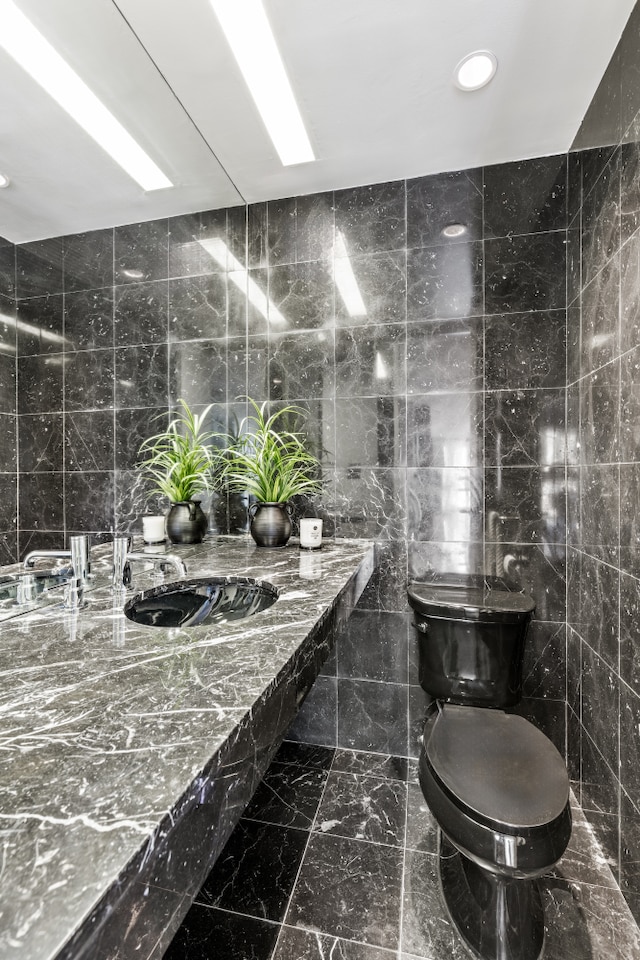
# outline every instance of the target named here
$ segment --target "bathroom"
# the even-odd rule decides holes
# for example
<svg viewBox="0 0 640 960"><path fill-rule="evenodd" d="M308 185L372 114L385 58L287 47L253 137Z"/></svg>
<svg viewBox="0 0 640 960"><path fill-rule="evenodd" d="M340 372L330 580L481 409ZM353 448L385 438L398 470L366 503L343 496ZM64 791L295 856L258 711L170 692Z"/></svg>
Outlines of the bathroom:
<svg viewBox="0 0 640 960"><path fill-rule="evenodd" d="M637 602L638 409L640 268L640 166L637 127L640 12L636 9L569 154L240 206L20 244L0 241L0 310L23 324L0 326L6 348L0 355L2 444L2 563L12 562L34 546L57 546L73 531L102 537L131 528L146 507L134 457L154 415L181 396L196 405L214 402L219 423L232 425L240 396L298 401L306 408L328 482L321 506L328 536L374 538L382 545L380 569L350 622L350 641L317 680L290 738L310 744L415 759L426 701L418 683L406 595L406 581L440 572L508 572L538 603L526 666L525 711L565 755L575 794L634 917L640 921L640 811L638 802L640 703L636 692L635 621ZM222 236L231 251L296 317L294 330L268 332L243 297L194 241ZM336 294L328 267L338 229L346 239L367 307L367 316L352 316ZM465 225L464 235L448 239L440 231L454 222ZM379 645L364 658L359 644L374 637Z"/></svg>

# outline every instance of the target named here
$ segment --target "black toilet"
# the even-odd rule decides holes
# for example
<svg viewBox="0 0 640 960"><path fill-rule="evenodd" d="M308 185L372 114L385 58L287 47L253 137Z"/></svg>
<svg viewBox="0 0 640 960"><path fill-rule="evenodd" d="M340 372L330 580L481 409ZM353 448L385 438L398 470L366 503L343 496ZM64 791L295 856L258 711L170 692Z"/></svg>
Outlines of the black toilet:
<svg viewBox="0 0 640 960"><path fill-rule="evenodd" d="M444 896L453 923L472 952L483 960L538 960L544 947L544 922L542 904L535 878L547 872L562 857L570 837L569 781L564 762L554 745L531 723L504 710L516 705L521 698L524 643L535 605L530 597L503 589L447 583L411 583L407 592L419 638L419 675L422 688L436 699L428 711L419 763L419 780L426 800L440 828L439 872Z"/></svg>

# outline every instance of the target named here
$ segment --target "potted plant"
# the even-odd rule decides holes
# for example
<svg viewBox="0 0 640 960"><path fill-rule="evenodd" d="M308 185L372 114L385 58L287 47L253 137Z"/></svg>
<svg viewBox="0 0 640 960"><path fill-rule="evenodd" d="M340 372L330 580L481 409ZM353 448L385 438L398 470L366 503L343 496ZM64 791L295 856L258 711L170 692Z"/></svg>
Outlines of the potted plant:
<svg viewBox="0 0 640 960"><path fill-rule="evenodd" d="M260 406L250 398L246 398L253 409L252 413L243 419L237 437L226 437L227 447L215 456L215 482L232 493L247 492L255 501L249 505L250 532L257 545L265 547L278 547L286 545L292 533L291 517L293 513L292 496L320 492L321 482L317 475L320 467L318 459L307 450L304 437L299 433L285 428L285 419L302 415L303 411L292 405L284 406L271 415L267 415L265 403Z"/></svg>
<svg viewBox="0 0 640 960"><path fill-rule="evenodd" d="M146 458L139 464L154 484L149 494L158 493L167 497L172 503L167 520L167 533L172 543L201 543L206 533L208 522L199 502L193 500L194 495L210 489L210 473L213 459L209 442L213 434L204 430L204 421L212 405L207 406L201 414L195 414L184 399L179 399L180 412L169 424L167 429L150 437L142 443L139 453Z"/></svg>

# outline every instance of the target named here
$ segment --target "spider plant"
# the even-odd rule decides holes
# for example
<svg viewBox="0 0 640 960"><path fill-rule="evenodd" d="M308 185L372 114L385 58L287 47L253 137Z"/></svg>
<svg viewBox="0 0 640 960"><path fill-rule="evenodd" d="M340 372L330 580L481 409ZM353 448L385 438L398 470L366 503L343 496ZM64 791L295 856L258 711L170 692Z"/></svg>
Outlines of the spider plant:
<svg viewBox="0 0 640 960"><path fill-rule="evenodd" d="M207 406L200 414L195 414L184 399L179 399L180 412L169 424L167 429L145 440L138 451L146 458L139 464L153 483L150 495L157 493L166 496L173 504L189 501L195 494L210 489L210 475L213 459L209 442L214 434L204 430L203 424L212 405Z"/></svg>
<svg viewBox="0 0 640 960"><path fill-rule="evenodd" d="M247 492L258 501L264 503L285 503L295 495L320 492L322 482L316 477L320 466L318 459L306 449L305 439L300 433L280 427L286 419L303 415L304 411L293 405L286 406L267 416L266 403L259 406L253 399L246 397L254 411L242 420L237 437L225 437L228 447L215 456L215 471L216 483L232 492Z"/></svg>

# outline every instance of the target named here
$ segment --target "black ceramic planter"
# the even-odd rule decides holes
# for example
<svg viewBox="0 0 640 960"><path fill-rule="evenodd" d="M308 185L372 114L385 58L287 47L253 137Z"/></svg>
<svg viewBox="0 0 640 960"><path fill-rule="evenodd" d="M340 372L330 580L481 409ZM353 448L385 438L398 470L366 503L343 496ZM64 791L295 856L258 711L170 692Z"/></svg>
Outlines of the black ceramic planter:
<svg viewBox="0 0 640 960"><path fill-rule="evenodd" d="M289 501L285 502L255 502L250 505L248 511L250 519L250 533L257 545L261 547L282 547L286 545L292 533L291 517L293 513L293 505Z"/></svg>
<svg viewBox="0 0 640 960"><path fill-rule="evenodd" d="M167 532L172 544L185 544L202 543L207 530L208 522L198 500L173 503L167 518Z"/></svg>

